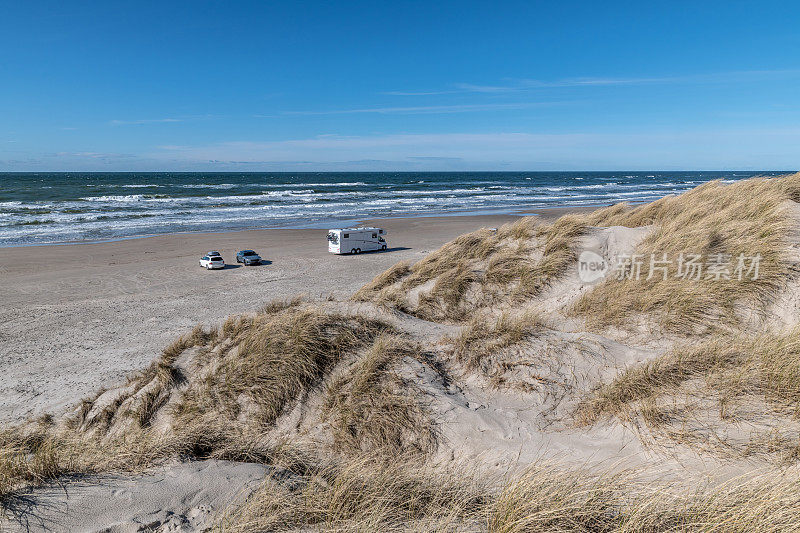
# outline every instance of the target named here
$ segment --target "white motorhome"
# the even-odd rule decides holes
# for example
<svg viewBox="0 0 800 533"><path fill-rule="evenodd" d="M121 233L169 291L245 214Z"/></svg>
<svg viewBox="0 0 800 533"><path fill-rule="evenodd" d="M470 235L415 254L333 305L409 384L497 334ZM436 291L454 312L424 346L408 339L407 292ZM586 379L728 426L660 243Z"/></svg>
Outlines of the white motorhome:
<svg viewBox="0 0 800 533"><path fill-rule="evenodd" d="M383 228L367 227L361 227L357 228L351 228L333 229L329 230L327 238L329 252L336 254L357 254L368 251L383 250L387 250L387 243L384 237L386 232Z"/></svg>

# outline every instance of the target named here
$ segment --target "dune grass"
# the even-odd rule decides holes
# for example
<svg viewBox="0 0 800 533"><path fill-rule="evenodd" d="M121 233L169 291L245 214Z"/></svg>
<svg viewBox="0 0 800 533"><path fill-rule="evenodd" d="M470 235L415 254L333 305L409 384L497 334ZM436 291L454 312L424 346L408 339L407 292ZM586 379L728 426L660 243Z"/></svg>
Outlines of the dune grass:
<svg viewBox="0 0 800 533"><path fill-rule="evenodd" d="M492 256L486 268L485 281L487 285L500 288L500 299L509 297L514 301L526 300L538 295L550 284L563 274L576 259L574 248L577 240L585 231L587 226L580 216L567 215L557 219L552 225L540 225L530 230L531 234L539 238L541 251L540 257L536 257L534 248L528 240L519 241L516 245L507 247ZM511 285L515 288L508 294L507 285Z"/></svg>
<svg viewBox="0 0 800 533"><path fill-rule="evenodd" d="M55 427L48 424L35 423L24 426L10 428L0 432L0 506L4 505L5 500L25 488L35 487L64 475L87 474L120 471L132 472L151 466L167 456L172 456L180 451L177 441L165 440L140 429L133 428L122 438L103 442L96 434L80 433L68 429Z"/></svg>
<svg viewBox="0 0 800 533"><path fill-rule="evenodd" d="M210 423L199 420L192 424L182 427L180 432L166 433L154 431L150 428L128 427L124 433L108 438L96 432L81 432L61 426L37 423L9 428L0 432L0 524L6 503L34 488L66 476L117 473L137 473L158 465L177 460L219 459L284 465L302 473L312 466L309 456L303 450L279 440L272 439L260 432L221 421Z"/></svg>
<svg viewBox="0 0 800 533"><path fill-rule="evenodd" d="M786 238L792 224L786 202L800 200L800 173L779 178L756 178L729 184L713 181L682 194L632 209L620 204L588 215L584 220L591 225L636 227L654 224L654 230L636 249L648 268L651 256L659 260L665 253L672 262L668 267L667 279L660 270L650 279L608 279L583 296L574 307L573 313L584 317L591 328L623 327L631 317L637 315L650 316L653 327L686 335L735 328L742 322L736 308L740 303L761 310L778 291L789 272L785 262ZM678 277L678 258L680 254L701 254L704 261L715 257L730 260L730 279L708 279L704 271L698 281ZM735 268L740 256L760 257L758 279L745 275L742 280L737 279Z"/></svg>
<svg viewBox="0 0 800 533"><path fill-rule="evenodd" d="M564 215L542 230L541 235L544 241L541 258L532 269L523 270L520 274L518 291L525 298L531 298L539 295L543 289L564 274L570 265L576 260L575 248L578 238L586 232L587 225L579 216L571 215Z"/></svg>
<svg viewBox="0 0 800 533"><path fill-rule="evenodd" d="M394 334L381 334L348 370L329 383L323 413L323 419L330 420L335 446L341 453L373 453L377 450L385 450L391 453L429 453L436 447L436 428L419 399L413 383L404 381L397 373L397 365L406 357L423 360L421 347L407 338Z"/></svg>
<svg viewBox="0 0 800 533"><path fill-rule="evenodd" d="M517 315L504 313L498 317L492 318L480 316L475 317L465 326L457 337L452 339L453 353L457 361L469 371L478 371L483 360L496 352L519 343L543 330L543 325L536 315L528 313Z"/></svg>
<svg viewBox="0 0 800 533"><path fill-rule="evenodd" d="M558 468L540 468L534 468L507 484L488 511L488 531L492 533L519 533L535 531L606 532L624 533L633 532L765 532L796 531L800 510L800 483L795 475L763 474L748 478L738 478L718 486L669 484L662 481L643 483L632 472L603 473L581 470L565 470Z"/></svg>
<svg viewBox="0 0 800 533"><path fill-rule="evenodd" d="M465 477L463 472L438 470L414 456L399 455L392 458L363 456L340 462L323 463L306 474L293 479L292 490L277 479L270 479L241 506L229 510L221 515L215 530L224 532L310 530L322 531L458 531L472 518L480 520L486 492L476 477Z"/></svg>
<svg viewBox="0 0 800 533"><path fill-rule="evenodd" d="M341 463L331 463L312 469L304 475L291 478L290 484L271 478L242 505L229 509L220 516L215 530L222 532L259 531L391 531L446 532L467 531L497 533L556 532L607 533L706 532L767 532L796 531L800 513L800 487L796 475L761 475L733 480L718 486L695 484L690 488L665 482L643 482L631 471L598 472L587 469L567 469L556 463L535 464L521 474L502 479L465 466L435 467L400 455L389 462L364 457Z"/></svg>
<svg viewBox="0 0 800 533"><path fill-rule="evenodd" d="M471 313L472 307L464 301L465 296L472 285L480 280L480 276L468 260L461 260L452 268L443 272L436 280L429 292L420 292L418 304L413 312L414 315L426 320L437 321L452 320L457 321L462 320Z"/></svg>
<svg viewBox="0 0 800 533"><path fill-rule="evenodd" d="M504 224L497 229L496 238L499 242L506 240L523 241L532 239L536 234L541 223L537 217L526 216L520 218L514 222Z"/></svg>
<svg viewBox="0 0 800 533"><path fill-rule="evenodd" d="M411 266L402 263L393 267L380 275L356 293L358 299L368 299L423 319L436 321L461 320L469 311L470 305L463 302L463 298L472 283L480 280L476 267L480 262L484 261L496 251L499 243L495 231L486 228L460 236ZM418 305L411 305L408 301L408 293L419 286L432 281L434 285L429 293L420 292ZM526 224L520 224L516 230L508 229L517 233L525 231ZM373 287L383 287L377 294ZM394 282L385 284L393 278Z"/></svg>
<svg viewBox="0 0 800 533"><path fill-rule="evenodd" d="M274 422L286 405L320 382L324 374L345 355L369 345L380 335L391 331L390 327L378 321L323 312L319 307L295 301L269 303L260 313L229 318L219 329L196 328L165 348L160 357L143 371L136 374L108 400L101 390L94 399L86 400L60 424L46 423L28 424L0 433L0 497L24 485L35 485L62 475L117 470L125 471L154 464L169 457L204 458L208 457L265 460L272 452L263 448L264 429ZM183 353L191 347L198 347L191 375L184 376L176 364ZM166 410L167 426L156 429L150 429L151 418Z"/></svg>
<svg viewBox="0 0 800 533"><path fill-rule="evenodd" d="M318 531L478 531L512 533L538 531L591 532L771 532L796 531L800 518L800 482L796 473L771 471L713 486L640 480L634 472L609 472L569 468L557 463L533 464L526 472L503 479L463 465L435 466L414 454L360 455L344 460L324 459L290 445L248 456L275 466L274 472L246 502L219 513L216 532L313 530ZM152 465L157 458L179 451L176 441L155 442L150 435L120 447L71 441L37 433L0 435L0 504L15 497L22 481L31 486L64 474L127 471ZM242 450L226 458L248 458Z"/></svg>
<svg viewBox="0 0 800 533"><path fill-rule="evenodd" d="M411 273L410 264L406 261L401 261L377 276L369 283L360 288L351 298L356 301L372 301L384 289L400 281Z"/></svg>
<svg viewBox="0 0 800 533"><path fill-rule="evenodd" d="M498 244L495 232L485 228L474 232L462 235L451 241L413 265L411 275L404 280L403 287L412 287L426 282L453 270L466 261L475 260L486 260L497 248Z"/></svg>
<svg viewBox="0 0 800 533"><path fill-rule="evenodd" d="M499 302L516 303L534 298L565 273L576 260L576 244L590 226L654 227L635 252L642 262L644 275L639 279L608 279L583 295L568 312L584 318L590 328L627 327L634 318L647 317L652 328L687 335L734 329L742 324L741 308L760 310L777 294L790 271L785 256L787 235L793 224L787 203L800 200L800 173L776 178L755 178L727 184L714 180L678 196L671 196L634 208L622 203L582 215L565 215L551 224L543 224L528 216L494 231L485 229L460 236L412 266L401 264L387 271L357 293L357 299L377 301L429 320L462 322L482 308ZM699 253L704 264L716 260L725 271L719 279L703 270L697 280L678 276L679 256L687 257ZM662 260L665 254L669 262L666 280L660 269L647 279L651 259ZM432 290L420 292L419 305L410 305L407 294L425 283L432 283ZM736 270L741 255L748 270L758 256L758 273L743 271L741 281Z"/></svg>
<svg viewBox="0 0 800 533"><path fill-rule="evenodd" d="M679 347L654 360L626 369L610 382L603 384L578 406L575 415L579 424L593 424L604 417L612 416L626 423L642 421L653 434L692 446L698 446L733 457L759 454L781 463L793 463L798 459L797 420L800 415L800 327L785 334L764 333L756 336L734 335L718 335L698 344ZM747 424L751 428L744 436L727 436L729 427Z"/></svg>
<svg viewBox="0 0 800 533"><path fill-rule="evenodd" d="M359 290L353 298L359 301L373 301L427 320L443 322L462 322L469 319L481 309L499 302L517 303L534 297L564 274L575 258L575 247L577 240L585 231L587 226L579 216L567 215L550 224L543 224L534 217L523 217L513 223L506 224L495 230L483 229L458 237L413 265L401 263L384 272ZM418 289L418 301L414 304L409 302L408 294ZM422 285L430 284L430 289L419 290Z"/></svg>
<svg viewBox="0 0 800 533"><path fill-rule="evenodd" d="M267 426L273 423L282 412L287 403L297 398L310 387L319 382L323 375L346 354L372 341L378 334L389 329L385 324L360 317L350 317L326 313L315 307L289 307L282 311L258 314L243 323L237 322L226 329L233 337L234 348L222 353L202 379L192 384L184 394L176 407L176 417L188 423L198 418L219 418L235 420L243 416L255 423Z"/></svg>
<svg viewBox="0 0 800 533"><path fill-rule="evenodd" d="M220 335L220 331L214 328L208 329L198 325L190 332L181 336L162 350L161 355L142 371L135 373L129 377L127 390L110 402L98 413L93 411L95 404L106 390L102 389L92 398L83 400L75 416L68 419L68 427L82 431L96 430L102 433L108 431L109 427L122 417L135 420L139 427L148 426L154 414L164 403L168 397L172 388L181 382L184 378L175 364L179 357L187 350L194 347L203 347L215 342Z"/></svg>
<svg viewBox="0 0 800 533"><path fill-rule="evenodd" d="M771 402L792 406L800 415L800 329L796 329L785 335L766 333L755 337L719 335L699 344L678 348L659 358L627 369L609 383L601 386L592 397L581 405L578 412L583 420L591 422L604 414L623 415L633 404L669 393L673 393L685 382L691 379L703 379L707 387L704 392L714 394L718 399L749 395L760 396Z"/></svg>

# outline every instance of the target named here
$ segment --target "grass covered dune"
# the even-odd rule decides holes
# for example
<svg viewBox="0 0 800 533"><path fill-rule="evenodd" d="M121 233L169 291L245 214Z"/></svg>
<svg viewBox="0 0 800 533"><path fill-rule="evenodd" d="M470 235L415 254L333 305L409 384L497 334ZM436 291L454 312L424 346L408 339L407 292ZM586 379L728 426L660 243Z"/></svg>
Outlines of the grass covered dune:
<svg viewBox="0 0 800 533"><path fill-rule="evenodd" d="M345 300L314 301L301 298L271 302L254 312L196 328L165 348L151 365L117 386L97 393L63 415L49 415L0 431L0 501L10 526L26 523L26 513L48 513L36 500L44 489L76 478L102 488L104 475L127 476L204 460L255 463L266 467L264 479L230 501L214 501L208 518L192 528L225 531L713 531L791 531L800 529L800 339L800 282L797 278L799 173L778 178L708 183L684 194L637 207L620 204L589 213L565 215L549 224L528 216L512 224L463 235L415 263L399 262ZM681 277L675 262L659 276L608 278L592 285L580 281L576 259L586 249L611 260L615 255L760 257L758 277ZM172 522L154 520L152 529L171 527L192 509L169 509Z"/></svg>

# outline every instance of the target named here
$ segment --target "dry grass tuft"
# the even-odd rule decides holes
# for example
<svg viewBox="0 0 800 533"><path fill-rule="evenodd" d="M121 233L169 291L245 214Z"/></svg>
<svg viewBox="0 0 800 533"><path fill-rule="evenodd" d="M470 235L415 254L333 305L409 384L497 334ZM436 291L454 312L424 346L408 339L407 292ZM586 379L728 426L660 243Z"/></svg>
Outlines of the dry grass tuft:
<svg viewBox="0 0 800 533"><path fill-rule="evenodd" d="M622 505L623 501L623 474L603 477L580 471L566 472L562 470L533 467L515 479L511 480L495 498L488 510L488 531L495 533L517 533L537 531L614 531L625 522Z"/></svg>
<svg viewBox="0 0 800 533"><path fill-rule="evenodd" d="M800 330L796 329L787 335L763 334L753 338L741 336L718 336L695 346L679 348L657 359L630 368L621 373L611 382L600 387L592 398L581 405L579 412L581 419L591 423L603 414L622 415L630 410L632 404L673 392L682 384L691 379L702 378L714 394L721 398L749 395L761 396L773 402L791 406L800 414Z"/></svg>
<svg viewBox="0 0 800 533"><path fill-rule="evenodd" d="M523 242L513 247L509 246L491 256L486 269L485 278L485 282L490 284L507 285L513 282L521 280L527 273L535 269L537 263L532 256L533 251L527 242Z"/></svg>
<svg viewBox="0 0 800 533"><path fill-rule="evenodd" d="M574 248L577 240L586 230L586 224L580 217L573 215L565 215L556 220L553 224L540 230L540 235L544 240L542 256L534 268L522 272L520 278L519 291L526 299L539 295L541 291L559 277L564 274L570 265L577 259Z"/></svg>
<svg viewBox="0 0 800 533"><path fill-rule="evenodd" d="M262 306L259 311L260 314L274 314L289 309L298 307L304 303L307 299L302 295L301 295L283 300L279 299L273 300Z"/></svg>
<svg viewBox="0 0 800 533"><path fill-rule="evenodd" d="M268 479L252 497L240 507L229 510L221 516L216 529L225 532L302 530L309 528L318 531L456 531L471 522L480 522L487 492L476 477L455 469L450 472L438 470L412 457L400 455L392 458L364 456L342 463L323 464L304 475L293 478L290 486L276 479Z"/></svg>
<svg viewBox="0 0 800 533"><path fill-rule="evenodd" d="M405 357L421 359L421 347L406 338L392 334L385 334L378 337L364 355L343 374L329 385L322 417L331 421L335 446L344 453L374 452L379 449L394 453L427 453L433 451L436 443L436 433L433 423L420 400L413 384L406 381L399 376L396 368Z"/></svg>
<svg viewBox="0 0 800 533"><path fill-rule="evenodd" d="M435 283L430 291L419 295L419 301L417 307L414 311L415 315L427 320L463 320L472 309L463 300L472 284L479 281L479 275L471 266L467 260L462 260L449 270L438 276Z"/></svg>
<svg viewBox="0 0 800 533"><path fill-rule="evenodd" d="M800 514L800 484L795 476L783 476L772 474L736 479L715 487L700 485L695 488L652 481L646 484L634 479L632 473L602 474L578 470L565 471L558 468L548 468L538 465L510 483L491 504L488 513L488 531L492 533L520 533L534 531L642 533L685 532L768 532L795 531Z"/></svg>
<svg viewBox="0 0 800 533"><path fill-rule="evenodd" d="M412 274L405 281L404 285L408 287L415 286L442 275L460 266L463 262L473 260L485 260L497 249L497 239L495 233L488 229L482 229L474 232L462 235L427 256L412 267Z"/></svg>
<svg viewBox="0 0 800 533"><path fill-rule="evenodd" d="M181 451L178 441L163 438L140 429L133 428L123 437L108 441L101 440L97 435L77 432L63 428L26 425L8 429L0 433L0 507L10 497L21 489L35 487L64 475L100 473L118 471L133 472L152 466L165 458L174 456Z"/></svg>
<svg viewBox="0 0 800 533"><path fill-rule="evenodd" d="M543 325L537 316L529 313L516 316L505 313L493 321L484 317L475 317L463 328L461 334L453 340L453 353L457 361L462 364L470 371L479 370L484 359L500 350L513 346L542 331Z"/></svg>
<svg viewBox="0 0 800 533"><path fill-rule="evenodd" d="M44 432L24 434L17 431L7 430L0 434L0 503L7 496L22 485L36 485L72 470L74 461L72 457L64 453L59 444L52 439L47 438Z"/></svg>
<svg viewBox="0 0 800 533"><path fill-rule="evenodd" d="M754 337L719 335L697 345L678 348L660 358L624 370L612 381L599 387L590 398L580 403L575 417L581 424L592 424L605 415L614 416L625 422L641 421L656 434L685 444L702 446L734 456L766 454L779 461L796 461L798 431L797 420L800 413L800 328L786 334L762 334ZM753 429L740 437L728 428L748 423ZM717 443L709 448L710 441Z"/></svg>
<svg viewBox="0 0 800 533"><path fill-rule="evenodd" d="M426 532L485 531L489 533L521 533L542 531L623 533L704 532L770 532L795 531L800 520L800 487L796 476L770 474L732 480L716 487L701 485L690 488L658 482L643 483L631 472L606 473L580 469L566 470L558 464L535 464L522 474L503 481L463 467L435 468L402 455L387 461L361 458L342 463L327 464L285 481L285 476L277 475L270 479L245 503L222 514L215 529L222 532L255 531L407 531Z"/></svg>
<svg viewBox="0 0 800 533"><path fill-rule="evenodd" d="M609 279L581 298L574 307L574 313L585 317L590 327L623 326L631 315L644 314L650 316L654 323L667 330L683 334L701 333L734 327L739 324L737 305L741 303L760 309L776 294L789 272L785 262L786 238L792 220L786 210L786 201L800 199L800 173L774 179L756 178L725 185L719 181L710 182L678 196L664 198L656 202L632 209L619 205L588 215L586 222L593 225L619 225L631 227L656 225L655 231L641 243L636 252L649 264L651 254L658 260L665 254L674 261L669 268L667 280L660 271L650 279ZM680 254L702 254L704 261L719 254L732 259L731 275L740 254L749 257L760 255L759 279L729 280L703 279L692 281L677 277L677 259Z"/></svg>
<svg viewBox="0 0 800 533"><path fill-rule="evenodd" d="M521 217L515 222L505 224L498 229L496 237L499 242L507 239L521 241L529 240L535 236L537 228L540 223L536 217Z"/></svg>
<svg viewBox="0 0 800 533"><path fill-rule="evenodd" d="M36 487L63 476L111 473L135 473L174 460L220 459L257 462L267 464L280 464L299 472L307 471L312 466L311 455L283 442L266 439L263 434L253 432L245 433L228 423L214 424L198 423L186 428L179 434L165 434L131 426L124 434L108 439L94 433L79 432L59 427L20 426L0 432L0 516L7 501L22 491Z"/></svg>
<svg viewBox="0 0 800 533"><path fill-rule="evenodd" d="M401 261L379 275L370 282L357 291L351 298L356 301L369 301L374 300L377 294L382 290L400 281L411 273L410 264L406 261Z"/></svg>
<svg viewBox="0 0 800 533"><path fill-rule="evenodd" d="M230 328L236 348L223 353L201 381L192 384L183 396L176 409L177 418L187 424L199 418L218 418L234 420L242 416L264 427L274 422L288 403L319 382L323 375L346 354L371 341L389 327L382 323L358 317L349 317L325 313L314 307L293 307L271 314L260 314L249 319L244 326L236 324Z"/></svg>
<svg viewBox="0 0 800 533"><path fill-rule="evenodd" d="M463 322L484 307L509 298L511 302L518 302L534 297L565 272L575 257L574 245L587 226L580 217L567 215L548 225L541 224L535 217L525 217L495 230L484 229L458 237L412 266L402 263L385 272L356 293L353 299L384 304L426 320ZM417 304L407 295L415 291L419 294ZM430 290L420 288L430 283Z"/></svg>

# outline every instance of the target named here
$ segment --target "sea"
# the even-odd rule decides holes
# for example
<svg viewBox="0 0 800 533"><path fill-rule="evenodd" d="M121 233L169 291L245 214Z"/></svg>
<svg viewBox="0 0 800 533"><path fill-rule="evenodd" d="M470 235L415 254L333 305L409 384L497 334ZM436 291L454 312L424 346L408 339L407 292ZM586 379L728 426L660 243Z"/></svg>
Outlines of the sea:
<svg viewBox="0 0 800 533"><path fill-rule="evenodd" d="M783 175L785 171L733 172L653 171L649 172L428 172L256 173L171 173L0 173L0 247L112 240L168 233L221 231L250 228L298 228L347 226L363 219L444 215L517 213L548 207L603 206L618 202L642 203L671 194L677 194L711 180L735 181L758 175Z"/></svg>

